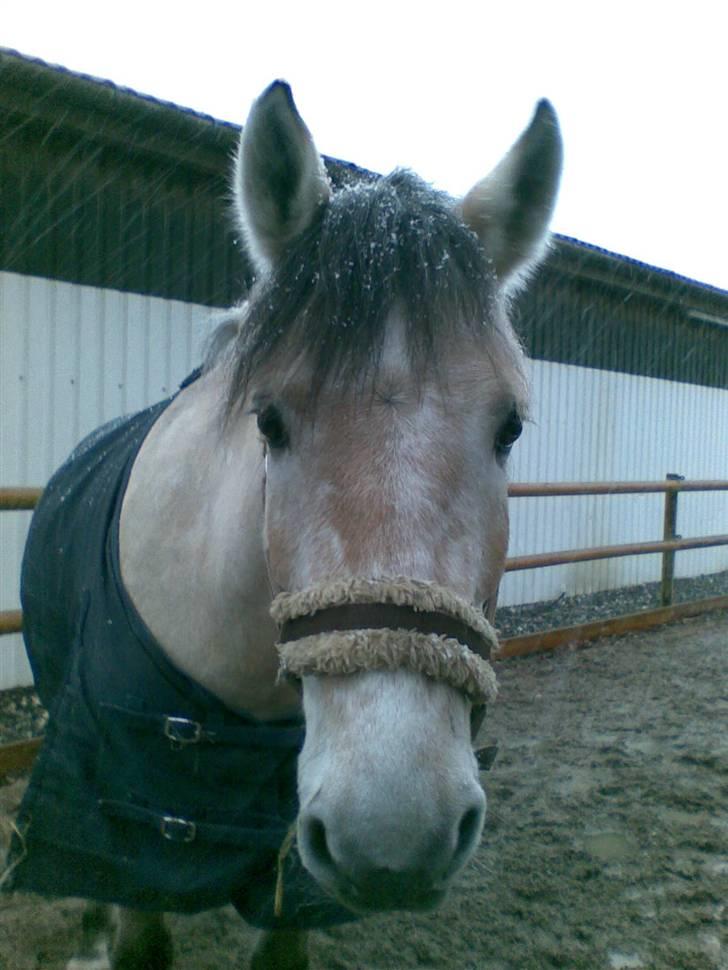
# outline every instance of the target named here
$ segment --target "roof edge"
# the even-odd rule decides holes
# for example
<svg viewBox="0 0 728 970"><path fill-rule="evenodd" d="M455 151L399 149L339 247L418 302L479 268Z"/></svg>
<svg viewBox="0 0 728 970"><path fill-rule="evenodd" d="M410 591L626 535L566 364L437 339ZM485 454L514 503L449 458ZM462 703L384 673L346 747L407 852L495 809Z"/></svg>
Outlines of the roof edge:
<svg viewBox="0 0 728 970"><path fill-rule="evenodd" d="M233 149L241 127L154 97L140 94L129 88L86 74L81 74L7 48L0 48L0 109L5 113L56 126L61 118L65 126L97 141L135 151L184 161L203 171L221 173L221 153Z"/></svg>
<svg viewBox="0 0 728 970"><path fill-rule="evenodd" d="M608 285L616 285L633 292L638 291L650 296L695 307L698 303L708 313L728 325L728 291L712 285L604 248L563 234L553 233L551 253L547 258L545 268L553 267Z"/></svg>
<svg viewBox="0 0 728 970"><path fill-rule="evenodd" d="M227 178L229 158L239 140L240 126L106 80L71 70L9 48L0 47L0 111L57 127L58 122L94 140L130 151L164 158L177 164L184 162L203 174ZM551 266L610 285L617 285L663 299L699 306L707 314L728 323L728 291L569 236L554 233L545 269ZM327 166L338 183L376 176L350 162L326 157Z"/></svg>

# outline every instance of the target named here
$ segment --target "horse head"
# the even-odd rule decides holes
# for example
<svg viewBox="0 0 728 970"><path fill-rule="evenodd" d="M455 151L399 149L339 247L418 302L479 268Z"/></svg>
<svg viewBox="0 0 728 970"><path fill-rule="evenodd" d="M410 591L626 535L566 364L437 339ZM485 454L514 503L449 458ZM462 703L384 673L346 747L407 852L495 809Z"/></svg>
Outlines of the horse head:
<svg viewBox="0 0 728 970"><path fill-rule="evenodd" d="M544 251L561 168L561 141L555 113L547 101L541 101L529 126L494 171L457 202L407 172L361 179L334 192L322 160L284 82L273 83L254 104L241 138L234 179L238 216L259 274L236 339L226 416L253 412L265 451L264 544L276 620L284 626L321 614L321 622L283 636L284 668L301 681L307 736L299 761L299 849L305 865L324 888L352 909L429 908L442 899L452 879L472 855L482 834L486 802L472 748L471 716L495 692L486 661L493 614L508 542L507 459L526 415L528 393L522 354L507 317L508 294L533 268Z"/></svg>

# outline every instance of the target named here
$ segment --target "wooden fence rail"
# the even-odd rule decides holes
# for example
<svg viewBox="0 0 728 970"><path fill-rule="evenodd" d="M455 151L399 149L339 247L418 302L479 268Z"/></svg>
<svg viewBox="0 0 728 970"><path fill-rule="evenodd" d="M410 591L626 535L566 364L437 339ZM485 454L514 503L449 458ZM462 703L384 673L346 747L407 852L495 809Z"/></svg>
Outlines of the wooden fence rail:
<svg viewBox="0 0 728 970"><path fill-rule="evenodd" d="M6 611L0 611L0 635L18 633L22 631L22 614L21 610L8 610Z"/></svg>
<svg viewBox="0 0 728 970"><path fill-rule="evenodd" d="M594 495L604 495L720 491L728 490L728 480L689 480L671 474L663 481L619 481L582 483L578 482L543 483L511 483L507 491L510 497L548 497Z"/></svg>
<svg viewBox="0 0 728 970"><path fill-rule="evenodd" d="M2 487L0 490L0 511L17 511L32 510L37 503L43 490L35 487Z"/></svg>
<svg viewBox="0 0 728 970"><path fill-rule="evenodd" d="M506 571L515 571L564 564L645 554L672 553L683 550L724 545L728 545L728 534L724 534L686 539L679 538L661 541L594 547L586 549L560 551L509 558L506 564Z"/></svg>

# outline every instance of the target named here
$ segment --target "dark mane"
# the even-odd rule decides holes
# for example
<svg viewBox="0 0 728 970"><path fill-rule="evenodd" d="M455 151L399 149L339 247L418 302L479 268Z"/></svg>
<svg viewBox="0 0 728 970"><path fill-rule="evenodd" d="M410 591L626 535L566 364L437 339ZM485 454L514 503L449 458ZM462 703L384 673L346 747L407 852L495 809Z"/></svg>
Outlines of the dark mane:
<svg viewBox="0 0 728 970"><path fill-rule="evenodd" d="M377 368L382 349L387 318L395 304L403 310L411 359L419 374L435 363L438 343L464 327L477 333L493 320L494 277L479 242L454 214L452 200L407 171L396 171L389 176L343 188L335 194L315 224L295 241L270 277L260 284L245 311L245 320L231 350L232 369L227 414L232 413L243 401L251 375L279 349L296 354L303 350L315 373L311 392L315 395L327 380L334 377L358 385Z"/></svg>

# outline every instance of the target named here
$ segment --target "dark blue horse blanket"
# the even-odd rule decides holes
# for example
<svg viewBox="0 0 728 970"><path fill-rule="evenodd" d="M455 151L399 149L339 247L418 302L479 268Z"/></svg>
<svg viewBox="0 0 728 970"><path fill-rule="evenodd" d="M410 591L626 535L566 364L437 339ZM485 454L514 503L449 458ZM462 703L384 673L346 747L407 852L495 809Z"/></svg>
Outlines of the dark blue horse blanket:
<svg viewBox="0 0 728 970"><path fill-rule="evenodd" d="M48 730L20 811L9 860L13 868L5 888L66 896L80 896L142 909L191 912L232 902L249 922L259 926L311 927L341 922L354 916L326 897L303 868L295 850L286 858L282 916L274 917L273 902L279 849L297 813L296 762L304 734L302 722L264 723L234 713L170 663L133 606L121 580L119 558L119 517L126 484L141 444L169 400L103 427L84 441L51 480L35 512L24 556L21 585L25 640L39 695L49 712Z"/></svg>

